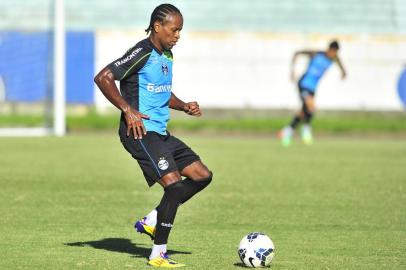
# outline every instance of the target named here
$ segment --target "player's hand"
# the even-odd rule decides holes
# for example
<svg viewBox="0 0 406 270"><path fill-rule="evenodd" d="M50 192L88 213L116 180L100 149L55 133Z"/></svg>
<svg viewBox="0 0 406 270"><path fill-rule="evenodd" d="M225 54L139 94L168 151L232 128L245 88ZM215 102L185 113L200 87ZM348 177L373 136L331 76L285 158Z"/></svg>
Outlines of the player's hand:
<svg viewBox="0 0 406 270"><path fill-rule="evenodd" d="M146 130L143 124L142 119L149 119L149 116L141 113L132 108L128 107L127 108L127 109L123 111L127 125L127 137L130 136L131 130L132 130L134 138L135 139L142 139L143 135L146 135Z"/></svg>
<svg viewBox="0 0 406 270"><path fill-rule="evenodd" d="M343 81L346 77L346 73L344 72L342 72L341 77L341 78Z"/></svg>
<svg viewBox="0 0 406 270"><path fill-rule="evenodd" d="M200 111L199 105L198 103L194 101L195 102L189 102L185 104L184 109L185 113L189 114L190 115L200 117L202 114L201 109Z"/></svg>

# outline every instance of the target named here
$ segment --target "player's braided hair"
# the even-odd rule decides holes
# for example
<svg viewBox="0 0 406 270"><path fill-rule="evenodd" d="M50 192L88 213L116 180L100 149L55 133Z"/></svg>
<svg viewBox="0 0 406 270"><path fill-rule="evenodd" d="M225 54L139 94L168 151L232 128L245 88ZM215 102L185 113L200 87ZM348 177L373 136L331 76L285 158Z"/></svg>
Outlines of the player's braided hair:
<svg viewBox="0 0 406 270"><path fill-rule="evenodd" d="M177 9L174 5L168 4L161 4L155 8L151 15L150 23L147 29L145 29L145 30L147 34L151 31L153 30L153 26L156 21L158 21L162 23L163 24L166 20L168 15L171 14L177 14L182 15L178 8Z"/></svg>
<svg viewBox="0 0 406 270"><path fill-rule="evenodd" d="M331 41L329 45L329 49L339 50L339 46L340 48L338 41L334 40L332 41Z"/></svg>

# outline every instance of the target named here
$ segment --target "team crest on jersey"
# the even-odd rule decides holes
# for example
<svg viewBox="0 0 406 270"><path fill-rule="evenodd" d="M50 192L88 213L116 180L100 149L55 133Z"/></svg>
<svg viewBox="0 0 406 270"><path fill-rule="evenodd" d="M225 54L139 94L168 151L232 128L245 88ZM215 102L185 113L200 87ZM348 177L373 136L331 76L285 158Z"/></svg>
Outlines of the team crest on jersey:
<svg viewBox="0 0 406 270"><path fill-rule="evenodd" d="M162 71L164 75L168 75L169 71L169 69L166 63L162 63Z"/></svg>
<svg viewBox="0 0 406 270"><path fill-rule="evenodd" d="M168 169L169 165L169 162L163 157L161 157L158 162L158 166L161 170L165 170Z"/></svg>

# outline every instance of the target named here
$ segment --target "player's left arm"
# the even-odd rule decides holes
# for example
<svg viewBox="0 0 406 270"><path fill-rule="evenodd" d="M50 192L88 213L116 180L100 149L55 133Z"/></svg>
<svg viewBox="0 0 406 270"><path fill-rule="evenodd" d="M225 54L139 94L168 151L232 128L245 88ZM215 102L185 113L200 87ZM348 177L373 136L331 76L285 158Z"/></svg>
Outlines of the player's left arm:
<svg viewBox="0 0 406 270"><path fill-rule="evenodd" d="M341 71L341 77L343 80L346 76L346 71L341 61L340 62L340 58L337 56L335 60Z"/></svg>
<svg viewBox="0 0 406 270"><path fill-rule="evenodd" d="M171 93L171 97L169 101L169 107L172 109L176 110L183 111L188 114L193 116L197 116L198 117L202 115L202 113L199 107L199 105L196 101L190 102L186 102L186 103L181 100L173 93Z"/></svg>

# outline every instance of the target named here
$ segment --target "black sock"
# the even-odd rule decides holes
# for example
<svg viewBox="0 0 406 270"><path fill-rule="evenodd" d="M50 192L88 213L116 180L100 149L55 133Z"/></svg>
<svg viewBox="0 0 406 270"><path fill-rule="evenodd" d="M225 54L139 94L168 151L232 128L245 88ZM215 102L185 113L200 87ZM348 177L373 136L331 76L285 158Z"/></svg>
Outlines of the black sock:
<svg viewBox="0 0 406 270"><path fill-rule="evenodd" d="M313 118L313 113L309 112L307 112L305 113L305 117L304 121L306 124L310 124Z"/></svg>
<svg viewBox="0 0 406 270"><path fill-rule="evenodd" d="M210 176L204 179L202 179L198 181L194 181L188 178L187 178L183 181L185 185L185 189L182 197L181 204L185 203L187 201L191 198L196 194L208 186L211 182L213 174L211 173L210 172Z"/></svg>
<svg viewBox="0 0 406 270"><path fill-rule="evenodd" d="M293 129L294 129L298 126L301 121L301 118L299 116L295 116L292 120L290 125L292 128Z"/></svg>
<svg viewBox="0 0 406 270"><path fill-rule="evenodd" d="M166 244L176 215L177 209L180 203L181 194L183 193L184 187L183 181L179 181L170 185L165 188L165 192L162 198L160 203L157 208L157 218L156 231L154 243L157 245Z"/></svg>

